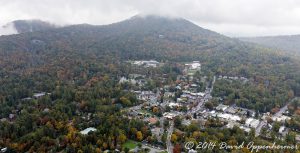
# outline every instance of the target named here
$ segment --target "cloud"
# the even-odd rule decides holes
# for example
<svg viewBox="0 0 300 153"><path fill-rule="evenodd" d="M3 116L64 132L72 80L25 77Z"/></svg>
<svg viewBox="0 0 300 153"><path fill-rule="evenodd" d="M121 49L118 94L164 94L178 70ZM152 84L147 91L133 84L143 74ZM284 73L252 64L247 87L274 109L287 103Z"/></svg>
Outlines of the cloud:
<svg viewBox="0 0 300 153"><path fill-rule="evenodd" d="M5 35L7 35L18 34L17 30L15 28L14 24L7 24L5 25L0 27L0 36Z"/></svg>
<svg viewBox="0 0 300 153"><path fill-rule="evenodd" d="M60 24L76 24L80 23L101 24L107 24L123 20L137 14L154 14L175 17L183 17L201 26L229 36L241 36L291 34L300 34L300 1L294 0L230 0L167 0L90 0L29 0L0 0L0 23L3 23L18 19L41 19Z"/></svg>

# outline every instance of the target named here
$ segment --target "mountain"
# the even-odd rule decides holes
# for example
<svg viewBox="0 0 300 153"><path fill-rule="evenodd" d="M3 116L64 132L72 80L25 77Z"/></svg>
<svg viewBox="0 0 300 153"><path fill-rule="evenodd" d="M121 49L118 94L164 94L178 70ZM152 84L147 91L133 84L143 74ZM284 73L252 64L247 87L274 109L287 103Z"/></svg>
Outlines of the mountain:
<svg viewBox="0 0 300 153"><path fill-rule="evenodd" d="M59 27L55 25L44 21L38 20L15 20L15 21L8 23L0 28L0 35L21 34L19 33L22 33L31 32L47 30L56 28Z"/></svg>
<svg viewBox="0 0 300 153"><path fill-rule="evenodd" d="M5 35L7 35L18 34L18 33L13 23L8 23L8 24L1 26L0 27L0 36Z"/></svg>
<svg viewBox="0 0 300 153"><path fill-rule="evenodd" d="M288 35L284 36L275 36L257 37L248 37L238 38L243 41L250 42L266 46L267 47L269 47L282 50L287 51L291 53L300 53L300 35Z"/></svg>
<svg viewBox="0 0 300 153"><path fill-rule="evenodd" d="M39 20L15 20L17 21L13 21L13 23L15 27L19 34L20 33L24 33L28 32L41 31L45 30L52 29L56 28L57 26L48 22L43 21Z"/></svg>
<svg viewBox="0 0 300 153"><path fill-rule="evenodd" d="M36 43L32 43L32 41L39 40L45 43L45 47L51 47L56 46L58 42L67 46L73 51L81 50L87 53L94 51L98 54L103 52L111 54L119 54L123 59L138 58L168 58L180 60L185 58L190 59L196 57L194 54L202 54L210 52L225 52L231 50L236 47L247 47L241 42L200 27L184 19L173 19L155 16L148 16L144 17L136 16L127 20L117 23L101 26L95 26L84 24L37 32L11 37L2 37L0 43L3 42L2 46L9 47L5 49L16 49L16 48L34 51L39 50L43 52L47 48L36 47ZM181 56L169 56L173 54L177 54ZM10 46L6 44L15 44Z"/></svg>
<svg viewBox="0 0 300 153"><path fill-rule="evenodd" d="M298 78L299 68L299 61L280 52L277 52L271 49L261 47L224 36L215 32L199 27L191 22L181 18L170 18L155 16L135 16L124 21L107 25L103 25L99 26L84 24L27 33L16 35L0 37L0 60L3 67L10 67L8 73L21 75L30 71L33 75L34 70L48 69L47 75L57 77L56 72L60 70L71 71L71 80L82 69L75 63L97 62L117 64L129 60L154 59L160 61L183 62L198 60L202 63L205 70L214 73L224 75L235 75L248 77L263 78L268 81L272 75L275 84L284 83L279 79L291 79Z"/></svg>

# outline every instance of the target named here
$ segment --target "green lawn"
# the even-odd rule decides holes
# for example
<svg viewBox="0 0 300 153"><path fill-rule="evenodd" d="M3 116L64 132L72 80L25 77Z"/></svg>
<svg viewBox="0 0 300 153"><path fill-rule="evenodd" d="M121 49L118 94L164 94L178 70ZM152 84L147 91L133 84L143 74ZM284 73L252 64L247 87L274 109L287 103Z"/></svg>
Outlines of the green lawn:
<svg viewBox="0 0 300 153"><path fill-rule="evenodd" d="M129 140L125 142L122 146L123 148L127 148L126 147L130 149L134 149L137 145L135 141Z"/></svg>

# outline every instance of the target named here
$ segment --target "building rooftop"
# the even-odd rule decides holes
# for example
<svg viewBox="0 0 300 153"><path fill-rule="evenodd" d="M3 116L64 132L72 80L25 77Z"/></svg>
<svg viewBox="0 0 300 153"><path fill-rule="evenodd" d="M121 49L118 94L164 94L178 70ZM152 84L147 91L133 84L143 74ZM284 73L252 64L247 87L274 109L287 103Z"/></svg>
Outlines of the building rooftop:
<svg viewBox="0 0 300 153"><path fill-rule="evenodd" d="M84 135L85 135L92 131L92 132L97 130L97 129L93 127L90 127L85 129L79 132Z"/></svg>

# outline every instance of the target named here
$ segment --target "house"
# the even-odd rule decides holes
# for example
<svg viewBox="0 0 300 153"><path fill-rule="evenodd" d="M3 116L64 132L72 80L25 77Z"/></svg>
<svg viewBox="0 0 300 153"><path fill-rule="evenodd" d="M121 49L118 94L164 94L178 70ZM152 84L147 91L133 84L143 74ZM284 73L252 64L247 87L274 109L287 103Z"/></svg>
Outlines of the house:
<svg viewBox="0 0 300 153"><path fill-rule="evenodd" d="M251 128L257 128L260 123L260 121L256 119L252 118L248 118L245 122L245 125Z"/></svg>
<svg viewBox="0 0 300 153"><path fill-rule="evenodd" d="M243 116L247 115L247 111L246 110L242 110L237 113L242 116Z"/></svg>
<svg viewBox="0 0 300 153"><path fill-rule="evenodd" d="M2 152L0 153L5 153L8 149L6 146L4 149L3 147L0 151Z"/></svg>
<svg viewBox="0 0 300 153"><path fill-rule="evenodd" d="M3 122L7 121L7 119L5 118L1 118L0 121Z"/></svg>
<svg viewBox="0 0 300 153"><path fill-rule="evenodd" d="M217 117L230 121L239 121L242 119L240 117L235 115L224 113L219 113L218 112Z"/></svg>
<svg viewBox="0 0 300 153"><path fill-rule="evenodd" d="M281 126L279 129L279 134L280 134L284 137L288 134L289 130L284 126Z"/></svg>
<svg viewBox="0 0 300 153"><path fill-rule="evenodd" d="M228 125L227 123L226 128L230 128L231 129L235 126L236 126L240 125L236 122L228 122Z"/></svg>
<svg viewBox="0 0 300 153"><path fill-rule="evenodd" d="M151 118L148 119L148 120L151 125L152 123L152 125L157 123L158 119L153 117Z"/></svg>
<svg viewBox="0 0 300 153"><path fill-rule="evenodd" d="M185 64L186 67L191 70L196 70L201 68L201 65L199 61L192 61L194 62Z"/></svg>
<svg viewBox="0 0 300 153"><path fill-rule="evenodd" d="M151 61L134 61L133 64L135 65L147 67L157 67L159 63L160 62L158 62L154 60L149 60Z"/></svg>
<svg viewBox="0 0 300 153"><path fill-rule="evenodd" d="M166 112L162 115L166 118L172 120L176 115L177 114Z"/></svg>
<svg viewBox="0 0 300 153"><path fill-rule="evenodd" d="M79 132L82 133L80 134L86 135L90 132L98 131L97 130L97 129L93 127L90 127L85 129Z"/></svg>
<svg viewBox="0 0 300 153"><path fill-rule="evenodd" d="M251 129L247 127L243 126L238 127L248 133L252 130Z"/></svg>
<svg viewBox="0 0 300 153"><path fill-rule="evenodd" d="M38 99L46 95L46 93L44 92L40 92L42 93L36 93L32 96L36 99Z"/></svg>
<svg viewBox="0 0 300 153"><path fill-rule="evenodd" d="M193 149L191 149L187 152L190 153L197 153L197 151Z"/></svg>
<svg viewBox="0 0 300 153"><path fill-rule="evenodd" d="M172 108L176 108L182 106L180 104L171 102L171 103L168 104L168 106Z"/></svg>
<svg viewBox="0 0 300 153"><path fill-rule="evenodd" d="M45 113L47 113L51 110L49 108L45 108L43 111Z"/></svg>
<svg viewBox="0 0 300 153"><path fill-rule="evenodd" d="M191 121L189 120L184 120L183 119L182 124L187 126L191 124Z"/></svg>
<svg viewBox="0 0 300 153"><path fill-rule="evenodd" d="M139 93L137 97L139 100L151 100L152 98L152 100L156 98L157 98L155 93L154 93L151 91L141 91L140 95Z"/></svg>
<svg viewBox="0 0 300 153"><path fill-rule="evenodd" d="M284 115L280 115L282 116L273 116L272 119L274 121L280 122L284 122L291 119L292 118Z"/></svg>
<svg viewBox="0 0 300 153"><path fill-rule="evenodd" d="M163 133L164 132L163 128L161 128L155 127L157 128L152 128L151 131L151 133L157 137L160 137Z"/></svg>
<svg viewBox="0 0 300 153"><path fill-rule="evenodd" d="M127 82L132 84L136 84L138 82L134 79L128 79L124 77L121 77L121 79L119 81L120 84L124 83L128 83Z"/></svg>
<svg viewBox="0 0 300 153"><path fill-rule="evenodd" d="M173 92L165 92L164 95L164 97L169 98L175 97L175 93Z"/></svg>
<svg viewBox="0 0 300 153"><path fill-rule="evenodd" d="M24 101L28 101L33 99L31 97L27 97L20 100Z"/></svg>
<svg viewBox="0 0 300 153"><path fill-rule="evenodd" d="M216 109L216 110L221 111L223 111L224 112L229 106L221 104L217 106Z"/></svg>
<svg viewBox="0 0 300 153"><path fill-rule="evenodd" d="M15 114L9 114L9 119L11 120L15 118Z"/></svg>
<svg viewBox="0 0 300 153"><path fill-rule="evenodd" d="M232 114L236 114L238 110L233 107L230 107L226 109L226 112Z"/></svg>
<svg viewBox="0 0 300 153"><path fill-rule="evenodd" d="M296 141L299 142L300 142L300 135L298 133L295 138Z"/></svg>

